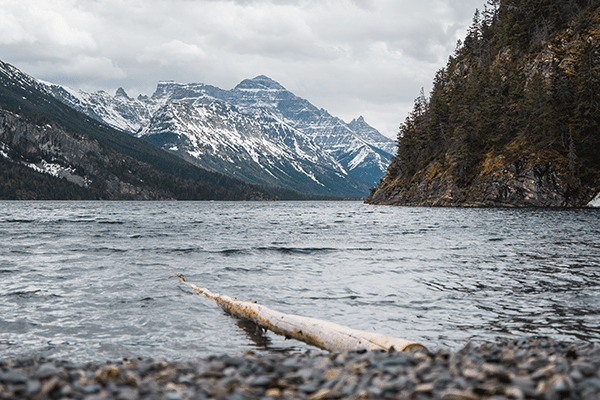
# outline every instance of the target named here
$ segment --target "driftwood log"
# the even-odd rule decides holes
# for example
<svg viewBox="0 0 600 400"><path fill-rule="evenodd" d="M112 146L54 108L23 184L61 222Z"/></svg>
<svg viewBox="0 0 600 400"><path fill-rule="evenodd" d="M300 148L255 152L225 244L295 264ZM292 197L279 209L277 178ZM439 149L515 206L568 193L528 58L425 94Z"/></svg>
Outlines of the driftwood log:
<svg viewBox="0 0 600 400"><path fill-rule="evenodd" d="M193 291L215 301L227 312L236 317L251 321L258 326L290 339L295 339L331 352L339 352L365 349L370 350L387 350L406 351L416 348L426 349L421 345L412 341L354 329L318 319L282 313L260 305L255 302L241 301L231 297L214 293L207 289L199 287L186 281L184 276L171 271L183 283L191 287Z"/></svg>

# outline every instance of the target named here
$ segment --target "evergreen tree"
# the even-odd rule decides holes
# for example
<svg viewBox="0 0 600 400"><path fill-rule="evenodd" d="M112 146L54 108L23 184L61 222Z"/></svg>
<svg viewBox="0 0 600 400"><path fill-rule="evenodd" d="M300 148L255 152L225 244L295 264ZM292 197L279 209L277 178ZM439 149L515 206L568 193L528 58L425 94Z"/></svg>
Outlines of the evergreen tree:
<svg viewBox="0 0 600 400"><path fill-rule="evenodd" d="M529 166L537 171L550 171L564 183L569 196L588 199L600 189L600 2L587 0L488 0L483 12L476 11L471 26L444 68L436 73L429 98L421 91L411 112L401 126L398 138L398 152L380 186L388 187L395 181L398 190L407 190L426 176L430 180L444 176L469 191L474 178L481 177L482 171L490 169L490 160L504 160L503 168Z"/></svg>

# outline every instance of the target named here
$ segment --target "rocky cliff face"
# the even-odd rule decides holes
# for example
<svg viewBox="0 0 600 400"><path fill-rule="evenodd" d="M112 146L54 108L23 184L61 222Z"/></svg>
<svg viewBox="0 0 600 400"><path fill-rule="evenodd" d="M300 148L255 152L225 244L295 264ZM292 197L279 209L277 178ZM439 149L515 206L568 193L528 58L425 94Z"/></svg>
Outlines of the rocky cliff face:
<svg viewBox="0 0 600 400"><path fill-rule="evenodd" d="M388 180L384 177L383 183L378 186L367 199L368 203L384 205L487 207L579 207L584 206L590 201L586 198L581 199L570 196L567 183L552 169L550 164L539 165L499 164L497 159L493 170L483 168L469 185L461 187L453 175L449 174L435 174L422 176L409 183L404 182L400 179Z"/></svg>
<svg viewBox="0 0 600 400"><path fill-rule="evenodd" d="M347 178L346 173L335 160L313 143L309 138L264 112L259 121L237 111L233 105L219 101L213 101L208 104L192 104L182 101L171 101L157 111L153 117L150 124L137 135L160 147L176 153L185 159L200 166L249 182L278 186L306 193L360 195L367 189L365 184Z"/></svg>
<svg viewBox="0 0 600 400"><path fill-rule="evenodd" d="M265 76L259 76L253 79L248 79L243 81L233 89L229 91L208 91L209 95L220 98L235 105L248 114L254 115L264 108L299 131L313 139L314 143L330 155L347 171L349 176L356 177L372 186L380 179L390 162L394 142L366 123L362 117L353 121L352 126L332 115L328 111L318 108L305 99L298 97L273 80Z"/></svg>
<svg viewBox="0 0 600 400"><path fill-rule="evenodd" d="M91 198L100 198L114 200L130 199L143 200L171 199L172 195L165 191L150 186L144 183L137 174L150 167L130 158L111 151L85 135L68 132L48 122L41 126L28 121L16 114L0 109L0 147L2 147L2 157L25 166L36 172L48 174L89 190ZM126 174L119 176L110 170L123 170ZM44 198L45 194L41 193L36 198Z"/></svg>
<svg viewBox="0 0 600 400"><path fill-rule="evenodd" d="M134 134L149 124L153 113L162 105L147 101L143 102L131 99L122 88L118 89L115 97L104 91L100 91L93 93L88 93L81 91L77 92L69 88L49 83L44 83L43 89L47 91L62 102L78 111L106 124L116 129L132 134Z"/></svg>

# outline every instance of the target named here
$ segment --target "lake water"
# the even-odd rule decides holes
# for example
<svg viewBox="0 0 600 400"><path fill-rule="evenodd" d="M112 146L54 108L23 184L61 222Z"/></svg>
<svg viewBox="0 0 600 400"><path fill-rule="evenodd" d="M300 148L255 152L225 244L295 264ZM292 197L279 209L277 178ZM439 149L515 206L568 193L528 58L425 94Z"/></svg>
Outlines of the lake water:
<svg viewBox="0 0 600 400"><path fill-rule="evenodd" d="M278 311L324 319L354 328L418 341L429 348L459 349L470 340L476 342L494 340L499 337L550 336L558 340L600 342L600 209L577 210L414 208L374 206L351 202L0 202L0 359L35 355L83 361L103 361L138 357L175 360L193 359L215 354L308 349L308 345L262 332L224 313L215 302L195 294L164 268L184 274L189 282L229 296L257 302Z"/></svg>

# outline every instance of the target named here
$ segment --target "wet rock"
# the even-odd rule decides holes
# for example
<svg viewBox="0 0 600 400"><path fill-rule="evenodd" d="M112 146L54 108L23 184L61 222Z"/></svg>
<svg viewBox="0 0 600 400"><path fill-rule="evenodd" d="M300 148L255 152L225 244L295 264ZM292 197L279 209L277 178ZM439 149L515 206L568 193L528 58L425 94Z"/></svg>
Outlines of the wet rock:
<svg viewBox="0 0 600 400"><path fill-rule="evenodd" d="M9 371L7 372L0 372L0 382L11 384L21 384L26 383L28 379L26 375L17 372Z"/></svg>
<svg viewBox="0 0 600 400"><path fill-rule="evenodd" d="M264 376L259 376L254 378L249 382L249 386L254 387L265 387L271 385L277 378L277 376L270 375L266 375Z"/></svg>
<svg viewBox="0 0 600 400"><path fill-rule="evenodd" d="M27 383L25 394L27 396L31 396L37 393L41 390L41 384L39 380L28 380Z"/></svg>
<svg viewBox="0 0 600 400"><path fill-rule="evenodd" d="M390 398L471 400L476 399L589 399L600 398L600 347L581 344L556 343L548 339L521 340L468 346L455 353L443 350L432 353L418 351L410 353L354 352L339 354L312 353L294 354L269 353L259 354L247 353L239 357L213 356L203 360L185 363L145 360L124 360L120 363L102 365L73 363L42 359L24 359L0 362L0 399L120 399L124 400L147 399L195 400L218 399L361 399Z"/></svg>
<svg viewBox="0 0 600 400"><path fill-rule="evenodd" d="M314 381L312 381L305 384L298 386L297 389L298 390L305 393L313 393L317 391L318 389L318 382Z"/></svg>
<svg viewBox="0 0 600 400"><path fill-rule="evenodd" d="M470 391L466 390L454 389L447 389L442 392L441 398L444 400L477 400L481 398Z"/></svg>
<svg viewBox="0 0 600 400"><path fill-rule="evenodd" d="M36 378L41 379L45 379L59 374L59 372L58 368L54 365L50 363L47 363L40 366L36 374L35 375Z"/></svg>

